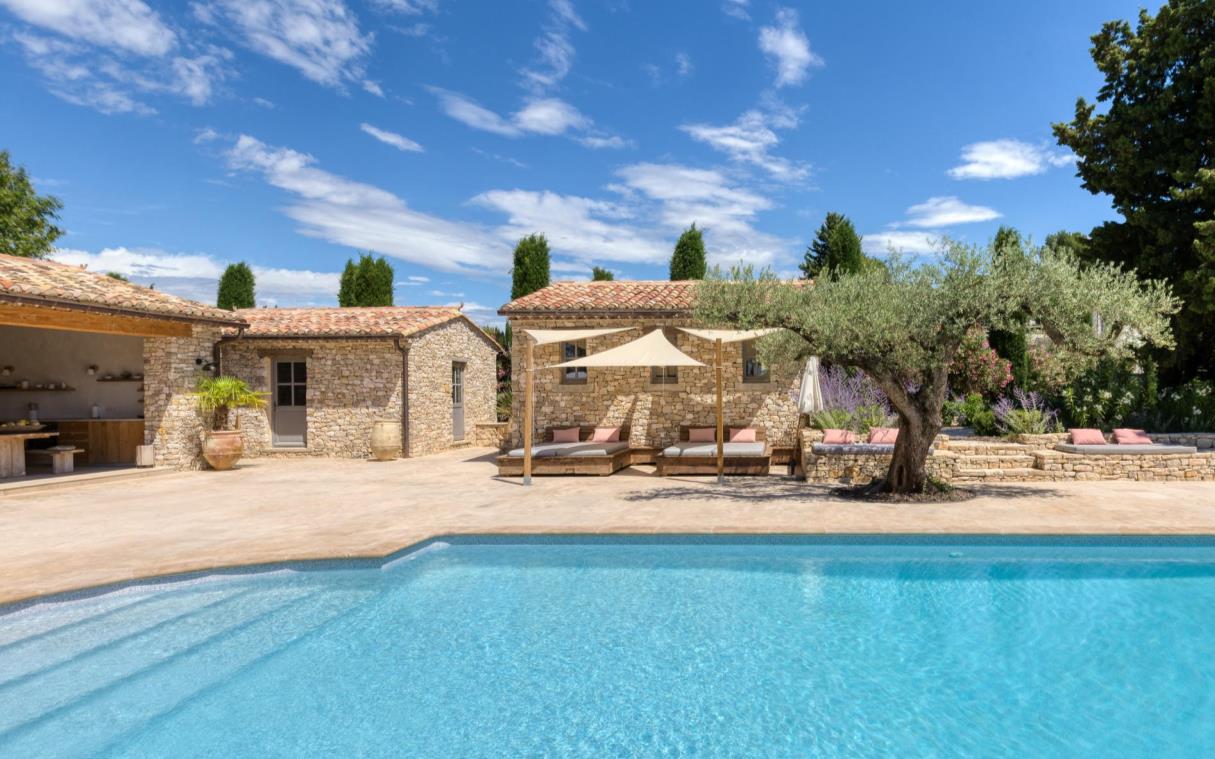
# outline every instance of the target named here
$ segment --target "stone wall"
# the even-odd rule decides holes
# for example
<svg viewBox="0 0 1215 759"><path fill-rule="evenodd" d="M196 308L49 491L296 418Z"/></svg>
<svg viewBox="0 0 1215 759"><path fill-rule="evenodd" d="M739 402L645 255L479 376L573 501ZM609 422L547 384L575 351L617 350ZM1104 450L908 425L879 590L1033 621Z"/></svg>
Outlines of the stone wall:
<svg viewBox="0 0 1215 759"><path fill-rule="evenodd" d="M145 397L145 444L153 444L155 465L179 468L198 468L202 465L201 452L202 441L206 426L193 395L200 369L197 359L202 359L204 363L212 361L214 343L220 338L221 328L194 324L191 337L148 337L144 339L143 362Z"/></svg>
<svg viewBox="0 0 1215 759"><path fill-rule="evenodd" d="M1215 454L1211 453L1164 455L1118 455L1112 454L1080 455L1054 451L1039 451L1034 453L1035 467L1049 473L1052 479L1096 480L1153 480L1160 481L1215 480Z"/></svg>
<svg viewBox="0 0 1215 759"><path fill-rule="evenodd" d="M631 425L631 442L637 446L664 446L677 441L680 425L714 425L715 415L714 343L677 331L670 337L678 349L707 365L703 367L680 367L676 385L653 385L649 368L590 368L586 384L562 385L560 370L543 368L561 362L559 343L535 348L534 433L539 436L547 427L582 425ZM726 425L763 427L773 447L795 447L798 416L796 401L800 367L774 368L769 383L749 384L742 381L742 343L724 345L724 404ZM642 327L587 340L587 353L596 353L632 341L656 327L692 326L690 319L647 320L613 318L609 319L511 319L515 337L512 348L512 379L513 399L510 435L511 445L521 445L524 393L525 339L522 328L585 328Z"/></svg>
<svg viewBox="0 0 1215 759"><path fill-rule="evenodd" d="M509 422L486 422L476 424L471 440L471 445L479 447L491 447L505 450L509 437Z"/></svg>
<svg viewBox="0 0 1215 759"><path fill-rule="evenodd" d="M813 444L822 440L822 431L804 428L801 433L802 441L802 460L806 481L814 483L867 484L873 480L884 478L888 473L892 454L859 453L818 455L813 452ZM926 463L926 470L933 479L946 483L955 480L959 457L948 451L937 448L929 457ZM942 442L943 438L938 438L938 443Z"/></svg>
<svg viewBox="0 0 1215 759"><path fill-rule="evenodd" d="M401 384L402 356L390 339L242 339L222 344L222 367L224 374L239 377L256 391L267 393L267 407L260 409L242 409L237 414L244 439L246 456L273 455L271 420L272 364L276 357L298 360L301 356L308 366L306 449L278 449L283 451L333 457L360 458L369 456L371 428L377 420L401 422Z"/></svg>
<svg viewBox="0 0 1215 759"><path fill-rule="evenodd" d="M409 411L410 417L409 456L418 456L449 449L455 444L452 410L452 365L456 362L464 362L464 442L477 445L476 424L496 421L497 352L485 336L464 319L451 321L411 338L409 354Z"/></svg>

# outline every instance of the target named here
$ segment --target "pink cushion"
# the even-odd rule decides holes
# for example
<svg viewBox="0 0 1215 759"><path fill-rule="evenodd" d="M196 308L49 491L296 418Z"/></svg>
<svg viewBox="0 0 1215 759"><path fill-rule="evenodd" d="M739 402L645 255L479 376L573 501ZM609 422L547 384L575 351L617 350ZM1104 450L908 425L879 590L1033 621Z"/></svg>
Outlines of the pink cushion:
<svg viewBox="0 0 1215 759"><path fill-rule="evenodd" d="M1113 431L1114 440L1116 444L1125 445L1150 445L1155 442L1141 429L1116 428Z"/></svg>
<svg viewBox="0 0 1215 759"><path fill-rule="evenodd" d="M706 427L704 428L693 428L689 429L689 442L716 442L715 428Z"/></svg>
<svg viewBox="0 0 1215 759"><path fill-rule="evenodd" d="M823 443L833 445L842 445L855 443L855 435L852 431L840 429L825 429Z"/></svg>
<svg viewBox="0 0 1215 759"><path fill-rule="evenodd" d="M1069 430L1072 444L1079 445L1102 445L1106 443L1103 433L1098 429L1078 428Z"/></svg>
<svg viewBox="0 0 1215 759"><path fill-rule="evenodd" d="M620 427L596 427L593 432L591 439L592 442L619 442L620 436Z"/></svg>
<svg viewBox="0 0 1215 759"><path fill-rule="evenodd" d="M752 443L757 441L755 428L730 428L729 442Z"/></svg>
<svg viewBox="0 0 1215 759"><path fill-rule="evenodd" d="M580 427L572 427L563 429L553 429L553 442L558 443L579 442L580 434Z"/></svg>
<svg viewBox="0 0 1215 759"><path fill-rule="evenodd" d="M874 427L870 429L867 442L871 444L895 444L898 433L898 428Z"/></svg>

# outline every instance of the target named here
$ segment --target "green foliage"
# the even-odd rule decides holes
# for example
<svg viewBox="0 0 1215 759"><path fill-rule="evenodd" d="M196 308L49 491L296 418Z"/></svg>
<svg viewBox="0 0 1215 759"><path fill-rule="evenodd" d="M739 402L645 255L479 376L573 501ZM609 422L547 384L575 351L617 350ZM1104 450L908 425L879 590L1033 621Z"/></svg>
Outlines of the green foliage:
<svg viewBox="0 0 1215 759"><path fill-rule="evenodd" d="M506 421L510 419L512 394L511 379L511 351L512 331L509 323L504 327L499 327L495 325L485 325L481 328L499 343L505 352L497 356L496 363L496 409L498 421Z"/></svg>
<svg viewBox="0 0 1215 759"><path fill-rule="evenodd" d="M852 429L852 415L848 410L840 408L825 409L811 413L809 417L810 426L818 430L835 429Z"/></svg>
<svg viewBox="0 0 1215 759"><path fill-rule="evenodd" d="M338 301L340 306L348 307L392 306L394 296L393 289L394 270L384 257L375 258L371 253L361 254L357 263L349 259L341 275Z"/></svg>
<svg viewBox="0 0 1215 759"><path fill-rule="evenodd" d="M201 411L212 415L212 430L221 430L226 424L229 410L240 408L258 408L267 405L263 394L252 391L245 382L235 377L227 376L215 377L203 375L198 378L194 395Z"/></svg>
<svg viewBox="0 0 1215 759"><path fill-rule="evenodd" d="M946 424L971 427L976 435L989 436L998 433L996 415L990 405L983 396L977 393L973 393L963 397L948 400L944 403L943 416Z"/></svg>
<svg viewBox="0 0 1215 759"><path fill-rule="evenodd" d="M126 282L129 282L129 279L124 275L118 272L109 271L104 275L115 280Z"/></svg>
<svg viewBox="0 0 1215 759"><path fill-rule="evenodd" d="M11 165L9 152L3 149L0 153L0 254L37 258L45 257L52 249L53 243L63 234L63 230L54 224L62 207L62 202L52 196L38 196L24 168Z"/></svg>
<svg viewBox="0 0 1215 759"><path fill-rule="evenodd" d="M544 235L534 234L523 238L518 242L514 251L512 274L512 282L511 299L514 300L546 287L550 284L550 255L548 243Z"/></svg>
<svg viewBox="0 0 1215 759"><path fill-rule="evenodd" d="M592 281L614 281L614 275L612 271L595 265L592 269Z"/></svg>
<svg viewBox="0 0 1215 759"><path fill-rule="evenodd" d="M965 395L975 393L989 397L995 396L1012 381L1012 369L1009 361L999 356L981 330L977 329L967 333L959 347L949 369L949 386L955 392Z"/></svg>
<svg viewBox="0 0 1215 759"><path fill-rule="evenodd" d="M1018 387L1027 387L1030 381L1030 364L1028 350L1027 328L1024 319L1017 319L1009 329L992 329L987 340L997 355L1008 362L1012 380ZM1024 242L1019 232L1012 227L1000 226L993 239L992 246L998 258L1014 256L1025 257Z"/></svg>
<svg viewBox="0 0 1215 759"><path fill-rule="evenodd" d="M842 214L830 212L823 223L818 229L814 239L806 251L803 262L799 266L805 279L817 278L827 272L831 272L831 276L858 273L866 267L868 259L862 251L861 237L857 234L851 221Z"/></svg>
<svg viewBox="0 0 1215 759"><path fill-rule="evenodd" d="M1080 259L1085 259L1088 255L1089 238L1081 233L1062 230L1045 236L1045 246L1068 252Z"/></svg>
<svg viewBox="0 0 1215 759"><path fill-rule="evenodd" d="M1095 105L1079 98L1072 122L1053 124L1055 137L1078 156L1077 172L1089 192L1108 196L1123 220L1107 222L1091 232L1087 255L1099 260L1122 263L1149 277L1167 280L1184 304L1172 323L1178 345L1174 354L1157 354L1164 377L1174 383L1215 371L1215 353L1208 348L1215 331L1215 169L1211 164L1215 114L1215 13L1209 0L1170 0L1154 15L1141 10L1136 27L1122 20L1108 22L1092 39L1091 57L1104 78Z"/></svg>
<svg viewBox="0 0 1215 759"><path fill-rule="evenodd" d="M705 324L746 328L776 327L784 329L759 341L760 360L772 366L815 354L824 362L863 370L884 391L899 415L902 445L894 455L886 487L902 491L923 489L928 482L923 463L941 423L949 370L965 337L973 330L1007 329L1029 318L1053 340L1058 351L1077 357L1123 356L1132 353L1133 342L1125 338L1129 329L1140 342L1165 347L1173 345L1168 318L1178 306L1164 282L1139 280L1134 274L1108 264L1081 265L1073 256L1046 248L1031 249L1023 256L1000 256L994 250L949 243L932 263L916 266L895 257L883 271L870 270L816 282L813 287L796 286L766 271L756 277L750 268L735 268L729 278L714 276L699 287L696 316ZM1102 314L1110 328L1098 335L1091 327L1093 312Z"/></svg>
<svg viewBox="0 0 1215 759"><path fill-rule="evenodd" d="M682 233L675 247L670 264L670 281L704 279L707 272L706 256L702 233L694 223Z"/></svg>
<svg viewBox="0 0 1215 759"><path fill-rule="evenodd" d="M877 427L889 427L893 422L891 416L881 405L861 405L852 411L842 408L820 410L809 415L809 422L811 427L822 430L831 429L841 429L854 431L860 435L866 435L870 429Z"/></svg>
<svg viewBox="0 0 1215 759"><path fill-rule="evenodd" d="M1010 436L1022 434L1043 434L1055 431L1056 427L1051 419L1039 409L1012 409L1000 420L998 426L1001 433Z"/></svg>
<svg viewBox="0 0 1215 759"><path fill-rule="evenodd" d="M1140 421L1141 426L1151 431L1171 432L1209 431L1215 428L1215 384L1207 380L1193 380L1180 386L1162 390L1157 397L1156 404Z"/></svg>
<svg viewBox="0 0 1215 759"><path fill-rule="evenodd" d="M227 265L218 283L217 302L217 307L232 310L240 308L253 308L255 304L255 279L251 268L243 262Z"/></svg>

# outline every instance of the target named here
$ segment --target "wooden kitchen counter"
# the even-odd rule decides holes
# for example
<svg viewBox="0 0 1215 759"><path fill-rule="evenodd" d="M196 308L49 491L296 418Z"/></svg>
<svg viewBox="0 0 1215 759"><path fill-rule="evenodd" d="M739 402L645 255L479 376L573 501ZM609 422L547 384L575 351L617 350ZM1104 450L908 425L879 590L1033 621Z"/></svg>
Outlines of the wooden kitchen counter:
<svg viewBox="0 0 1215 759"><path fill-rule="evenodd" d="M85 418L81 419L56 419L45 422L57 424L59 432L59 444L82 448L85 452L77 456L77 463L90 465L135 464L138 446L144 443L144 420L135 418Z"/></svg>

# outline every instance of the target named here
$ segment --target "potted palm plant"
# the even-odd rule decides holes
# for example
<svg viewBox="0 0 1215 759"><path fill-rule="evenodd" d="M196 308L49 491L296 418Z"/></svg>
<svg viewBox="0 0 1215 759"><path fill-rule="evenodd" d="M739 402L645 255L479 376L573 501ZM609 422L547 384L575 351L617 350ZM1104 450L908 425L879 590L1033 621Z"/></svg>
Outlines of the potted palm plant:
<svg viewBox="0 0 1215 759"><path fill-rule="evenodd" d="M244 381L231 376L211 377L199 377L195 394L200 410L210 416L210 427L204 439L203 457L214 470L227 470L233 468L243 453L243 440L239 427L239 417L233 430L226 429L230 410L241 408L259 408L266 404L263 394L252 391Z"/></svg>

